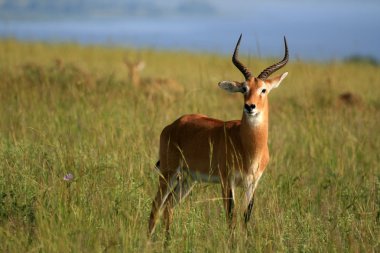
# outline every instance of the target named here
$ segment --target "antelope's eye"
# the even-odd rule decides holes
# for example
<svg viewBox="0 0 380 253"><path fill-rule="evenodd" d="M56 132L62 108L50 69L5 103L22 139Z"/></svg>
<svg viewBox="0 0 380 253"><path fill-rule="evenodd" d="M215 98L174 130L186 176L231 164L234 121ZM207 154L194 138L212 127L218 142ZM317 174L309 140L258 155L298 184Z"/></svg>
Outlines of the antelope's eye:
<svg viewBox="0 0 380 253"><path fill-rule="evenodd" d="M261 93L262 91L262 94L264 94L266 93L266 89L262 89Z"/></svg>
<svg viewBox="0 0 380 253"><path fill-rule="evenodd" d="M246 93L248 90L247 86L242 86L241 91L242 89L242 93Z"/></svg>

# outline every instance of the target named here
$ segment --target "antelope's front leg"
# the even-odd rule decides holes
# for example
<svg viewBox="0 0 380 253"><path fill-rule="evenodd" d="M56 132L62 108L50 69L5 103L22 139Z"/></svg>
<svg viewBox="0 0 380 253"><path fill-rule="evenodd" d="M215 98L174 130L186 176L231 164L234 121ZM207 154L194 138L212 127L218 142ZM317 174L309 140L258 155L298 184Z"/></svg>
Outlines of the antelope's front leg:
<svg viewBox="0 0 380 253"><path fill-rule="evenodd" d="M247 225L250 219L252 210L254 205L254 197L253 195L247 207L245 212L244 213L244 221L247 228Z"/></svg>
<svg viewBox="0 0 380 253"><path fill-rule="evenodd" d="M248 175L250 176L247 176L244 183L245 189L245 205L246 209L244 213L244 220L246 228L247 228L247 223L249 222L254 203L254 179L253 175Z"/></svg>
<svg viewBox="0 0 380 253"><path fill-rule="evenodd" d="M247 227L247 224L250 219L250 218L254 203L254 194L264 170L265 170L265 166L261 166L263 167L259 167L258 172L257 170L253 177L253 175L248 175L245 180L246 194L246 200L245 202L246 210L244 214L244 218L246 227Z"/></svg>
<svg viewBox="0 0 380 253"><path fill-rule="evenodd" d="M229 185L224 185L226 186L222 186L223 196L224 206L226 214L226 218L230 229L233 229L235 225L234 213L235 197L235 190L233 186Z"/></svg>

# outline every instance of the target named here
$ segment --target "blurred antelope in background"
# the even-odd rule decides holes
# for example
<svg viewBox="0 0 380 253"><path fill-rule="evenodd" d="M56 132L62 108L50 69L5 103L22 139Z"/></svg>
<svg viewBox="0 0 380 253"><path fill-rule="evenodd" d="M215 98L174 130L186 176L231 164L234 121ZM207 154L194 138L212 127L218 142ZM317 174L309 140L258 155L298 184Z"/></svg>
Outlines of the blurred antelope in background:
<svg viewBox="0 0 380 253"><path fill-rule="evenodd" d="M129 82L135 87L142 88L149 99L151 99L154 95L161 94L166 98L170 100L175 96L183 92L183 87L179 84L175 80L170 78L156 77L155 78L151 77L146 77L142 78L141 75L142 70L144 69L146 65L144 61L140 60L134 61L129 60L125 57L124 62L128 70Z"/></svg>
<svg viewBox="0 0 380 253"><path fill-rule="evenodd" d="M238 59L238 52L241 39L240 35L232 57L232 62L241 72L245 78L243 82L231 81L223 81L219 83L219 87L229 92L238 92L243 95L242 120L225 121L210 118L205 115L198 114L184 115L163 129L160 137L159 158L156 167L160 173L158 190L152 204L149 222L149 237L153 233L160 211L163 210L167 237L169 236L169 227L172 221L174 204L181 202L191 191L196 182L221 183L222 195L228 224L231 229L235 226L234 210L235 194L235 187L242 186L245 192L244 211L245 225L249 221L254 201L254 193L260 179L269 161L268 140L268 119L269 115L268 98L269 93L280 84L287 75L287 72L274 78L268 78L271 74L283 67L288 61L288 50L285 37L285 56L281 61L265 69L256 78Z"/></svg>
<svg viewBox="0 0 380 253"><path fill-rule="evenodd" d="M130 83L136 87L140 86L141 84L140 72L145 68L145 64L144 62L139 60L134 62L129 60L126 58L125 57L124 62L128 70L128 75Z"/></svg>

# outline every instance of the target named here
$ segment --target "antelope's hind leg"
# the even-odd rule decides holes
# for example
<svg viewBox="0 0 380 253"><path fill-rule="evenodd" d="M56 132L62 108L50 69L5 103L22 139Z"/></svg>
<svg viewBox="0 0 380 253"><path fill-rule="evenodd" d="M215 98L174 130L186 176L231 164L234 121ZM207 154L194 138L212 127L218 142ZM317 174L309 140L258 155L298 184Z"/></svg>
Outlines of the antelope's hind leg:
<svg viewBox="0 0 380 253"><path fill-rule="evenodd" d="M166 241L170 241L170 225L172 224L173 218L174 209L175 205L181 203L189 194L193 188L195 184L195 182L190 179L189 176L181 175L178 179L177 183L174 190L172 191L168 197L165 205L164 216L166 232Z"/></svg>
<svg viewBox="0 0 380 253"><path fill-rule="evenodd" d="M174 187L175 187L178 182L177 181L176 175L175 174L168 177L160 176L158 190L154 200L153 199L152 207L149 220L148 237L150 237L153 233L159 216L162 209L166 204L165 202L167 201L169 195L173 188Z"/></svg>
<svg viewBox="0 0 380 253"><path fill-rule="evenodd" d="M163 215L164 216L165 228L165 246L167 246L167 245L170 240L170 227L172 223L173 219L174 207L173 193L170 193L167 200L165 204Z"/></svg>

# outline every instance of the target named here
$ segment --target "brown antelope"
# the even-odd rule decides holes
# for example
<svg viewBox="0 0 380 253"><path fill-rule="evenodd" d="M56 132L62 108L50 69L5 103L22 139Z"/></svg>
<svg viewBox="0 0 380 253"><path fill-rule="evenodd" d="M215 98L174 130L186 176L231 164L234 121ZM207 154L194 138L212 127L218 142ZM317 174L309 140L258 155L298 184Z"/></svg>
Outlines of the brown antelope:
<svg viewBox="0 0 380 253"><path fill-rule="evenodd" d="M230 81L223 81L218 84L220 88L230 92L239 92L243 94L244 101L242 120L224 121L215 119L199 114L184 115L163 129L160 137L159 160L156 165L160 174L158 191L152 205L149 223L149 237L153 233L160 211L163 210L166 227L166 233L169 237L169 227L172 221L173 209L174 205L182 201L189 193L196 182L208 182L221 184L223 200L228 224L230 228L234 228L234 214L235 186L243 186L245 191L244 216L245 225L249 221L253 205L255 190L269 160L269 154L267 142L268 138L268 118L269 114L268 95L271 90L279 86L282 80L287 76L287 72L274 78L268 79L270 75L284 66L288 61L288 50L286 40L284 36L285 56L281 61L267 68L256 77L252 76L251 72L238 60L238 52L241 39L241 34L232 57L233 64L241 71L245 78L244 82Z"/></svg>
<svg viewBox="0 0 380 253"><path fill-rule="evenodd" d="M150 77L141 78L140 73L145 67L145 62L140 60L134 62L129 60L125 57L124 62L128 70L129 80L132 85L141 89L143 89L143 91L150 101L155 94L161 93L166 99L171 100L174 96L179 94L183 92L183 87L177 83L174 79L159 77L154 78Z"/></svg>
<svg viewBox="0 0 380 253"><path fill-rule="evenodd" d="M141 80L140 76L140 72L145 68L145 64L143 61L139 61L133 62L127 59L124 59L124 62L126 66L128 69L129 80L131 84L135 86L135 87L140 86Z"/></svg>

